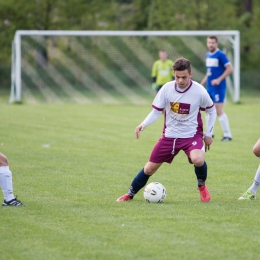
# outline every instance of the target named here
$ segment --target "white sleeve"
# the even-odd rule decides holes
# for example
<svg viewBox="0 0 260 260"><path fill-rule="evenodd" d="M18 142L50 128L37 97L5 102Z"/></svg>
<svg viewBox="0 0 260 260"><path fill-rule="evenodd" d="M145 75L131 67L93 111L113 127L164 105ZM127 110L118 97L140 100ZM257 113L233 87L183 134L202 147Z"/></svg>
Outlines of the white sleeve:
<svg viewBox="0 0 260 260"><path fill-rule="evenodd" d="M148 115L142 123L143 124L146 126L150 125L151 124L156 121L159 117L161 115L162 111L159 111L155 109L153 109Z"/></svg>
<svg viewBox="0 0 260 260"><path fill-rule="evenodd" d="M213 130L216 119L216 110L214 105L213 107L212 107L208 109L206 109L206 114L207 112L208 118L206 127L206 131L205 136L210 136L211 138L213 134Z"/></svg>

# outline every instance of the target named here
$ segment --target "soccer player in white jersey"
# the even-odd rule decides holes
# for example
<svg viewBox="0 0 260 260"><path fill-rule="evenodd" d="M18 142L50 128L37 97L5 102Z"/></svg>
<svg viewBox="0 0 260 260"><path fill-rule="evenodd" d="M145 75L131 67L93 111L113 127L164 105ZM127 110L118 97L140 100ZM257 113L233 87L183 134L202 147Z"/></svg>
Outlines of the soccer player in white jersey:
<svg viewBox="0 0 260 260"><path fill-rule="evenodd" d="M132 200L138 191L145 186L150 176L154 174L157 170L164 162L171 163L174 158L182 149L186 154L190 163L194 164L194 168L197 178L201 201L206 202L210 201L210 194L205 184L207 177L207 165L204 159L205 155L205 151L209 150L212 142L212 137L213 129L216 117L216 111L213 102L204 87L198 83L191 80L192 75L191 68L191 64L189 60L182 58L178 58L173 65L173 69L176 79L165 84L157 94L152 105L153 109L143 122L135 128L136 139L140 137L140 131L142 131L149 125L156 121L164 110L164 121L163 134L154 147L149 159L145 166L135 177L129 189L128 193L117 199L117 202ZM209 117L205 134L204 136L200 110L205 110Z"/></svg>
<svg viewBox="0 0 260 260"><path fill-rule="evenodd" d="M255 200L256 194L258 189L260 185L260 164L256 172L253 183L245 193L240 197L239 196L239 200ZM253 147L253 152L260 160L260 138L255 144Z"/></svg>
<svg viewBox="0 0 260 260"><path fill-rule="evenodd" d="M4 201L2 204L2 206L24 206L24 204L16 198L15 198L13 194L12 177L12 173L9 168L8 160L6 156L4 154L0 153L0 186L2 190L4 197Z"/></svg>
<svg viewBox="0 0 260 260"><path fill-rule="evenodd" d="M207 47L209 51L206 55L206 66L207 72L205 78L201 82L202 85L206 85L207 90L215 105L217 113L218 118L223 131L223 137L221 141L232 141L232 135L230 130L229 121L227 116L223 109L224 102L226 93L226 77L232 73L233 69L232 65L228 59L225 53L218 49L218 38L215 36L209 36L207 39Z"/></svg>

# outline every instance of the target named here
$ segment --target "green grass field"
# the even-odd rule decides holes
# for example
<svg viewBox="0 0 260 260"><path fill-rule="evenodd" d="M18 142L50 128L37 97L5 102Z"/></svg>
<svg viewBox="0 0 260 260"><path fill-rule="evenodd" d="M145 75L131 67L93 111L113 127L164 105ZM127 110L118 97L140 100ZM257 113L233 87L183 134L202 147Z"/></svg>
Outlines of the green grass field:
<svg viewBox="0 0 260 260"><path fill-rule="evenodd" d="M109 259L113 260L130 259L166 259L258 259L260 251L259 245L260 231L260 200L252 201L238 201L238 197L250 186L260 161L252 154L252 146L260 136L259 125L260 98L243 98L241 104L227 104L225 109L229 117L234 140L229 143L222 143L220 126L217 120L215 130L215 138L210 151L205 155L209 170L207 184L212 196L211 203L200 203L193 166L188 163L184 153L180 153L171 165L164 164L149 181L159 181L167 188L167 198L163 204L149 204L144 199L141 190L132 202L116 203L116 199L127 191L133 178L146 162L154 145L160 136L163 122L163 117L145 130L138 141L134 137L134 129L150 111L150 105L137 106L131 105L106 105L102 104L82 105L73 104L55 105L9 105L1 102L0 151L7 155L13 175L14 194L28 206L26 207L1 207L0 244L0 259L22 259L27 260L56 259Z"/></svg>

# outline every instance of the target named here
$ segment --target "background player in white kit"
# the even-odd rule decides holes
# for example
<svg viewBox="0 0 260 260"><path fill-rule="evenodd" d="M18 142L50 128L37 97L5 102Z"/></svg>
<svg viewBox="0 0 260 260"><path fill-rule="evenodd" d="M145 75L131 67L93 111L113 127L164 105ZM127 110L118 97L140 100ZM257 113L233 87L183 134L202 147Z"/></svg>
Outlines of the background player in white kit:
<svg viewBox="0 0 260 260"><path fill-rule="evenodd" d="M212 134L216 116L216 112L214 104L209 95L203 86L196 82L191 80L192 75L191 68L191 64L189 60L182 58L178 58L175 62L173 66L175 77L175 81L167 82L161 89L156 96L152 105L153 109L143 122L135 129L136 138L140 137L140 131L144 131L145 127L157 120L163 110L165 114L164 130L162 136L154 147L149 160L141 171L135 177L129 189L128 193L117 199L117 202L132 200L136 193L145 186L150 176L156 172L163 162L171 163L180 150L183 150L186 154L190 163L193 163L198 182L198 189L200 192L201 201L206 202L210 201L210 195L205 183L207 176L207 165L204 159L205 155L205 149L209 151L212 140ZM205 109L209 116L206 132L203 139L203 128L200 111Z"/></svg>

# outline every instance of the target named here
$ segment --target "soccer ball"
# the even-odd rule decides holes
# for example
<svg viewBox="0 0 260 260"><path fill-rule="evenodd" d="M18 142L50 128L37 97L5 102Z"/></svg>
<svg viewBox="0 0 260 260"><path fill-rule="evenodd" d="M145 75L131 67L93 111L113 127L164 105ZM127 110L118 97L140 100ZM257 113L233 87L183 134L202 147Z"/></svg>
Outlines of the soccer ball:
<svg viewBox="0 0 260 260"><path fill-rule="evenodd" d="M166 189L161 183L157 182L153 182L149 184L145 187L144 193L144 197L147 202L152 203L160 203L164 201L166 197Z"/></svg>

